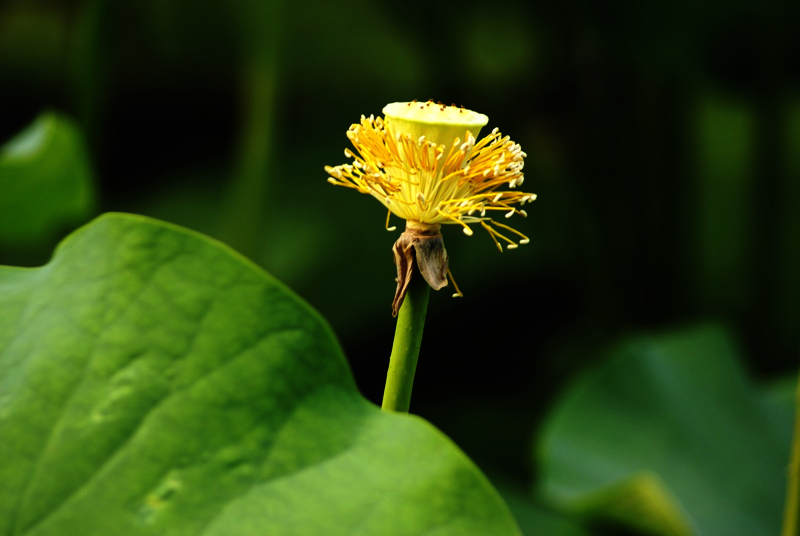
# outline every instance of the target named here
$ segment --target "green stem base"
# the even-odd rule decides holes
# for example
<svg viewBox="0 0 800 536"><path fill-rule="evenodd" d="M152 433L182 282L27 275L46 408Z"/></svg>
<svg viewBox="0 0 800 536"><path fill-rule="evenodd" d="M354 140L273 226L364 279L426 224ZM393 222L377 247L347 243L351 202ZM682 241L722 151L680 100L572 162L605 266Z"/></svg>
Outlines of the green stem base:
<svg viewBox="0 0 800 536"><path fill-rule="evenodd" d="M382 411L408 413L414 377L420 349L429 296L430 288L419 272L415 270L408 287L408 291L399 312L382 405Z"/></svg>

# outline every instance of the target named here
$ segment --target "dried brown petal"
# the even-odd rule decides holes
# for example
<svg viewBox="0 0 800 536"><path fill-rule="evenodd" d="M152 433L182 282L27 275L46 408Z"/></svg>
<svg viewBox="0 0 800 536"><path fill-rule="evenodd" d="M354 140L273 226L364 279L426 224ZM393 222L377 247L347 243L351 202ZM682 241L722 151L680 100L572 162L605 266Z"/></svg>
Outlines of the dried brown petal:
<svg viewBox="0 0 800 536"><path fill-rule="evenodd" d="M447 286L448 258L442 237L439 231L439 225L431 226L407 222L407 227L393 246L394 261L397 267L397 288L392 306L393 316L396 316L404 300L415 266L426 281L435 291Z"/></svg>

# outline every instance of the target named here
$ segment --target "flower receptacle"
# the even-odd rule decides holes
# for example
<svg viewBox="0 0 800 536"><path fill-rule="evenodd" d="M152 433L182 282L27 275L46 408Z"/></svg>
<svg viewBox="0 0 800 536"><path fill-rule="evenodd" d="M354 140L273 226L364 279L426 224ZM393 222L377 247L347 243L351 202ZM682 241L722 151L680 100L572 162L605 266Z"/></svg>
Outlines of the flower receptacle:
<svg viewBox="0 0 800 536"><path fill-rule="evenodd" d="M437 145L445 145L449 147L457 137L462 142L466 141L466 132L471 133L473 137L477 139L481 128L488 123L488 116L460 107L443 105L428 101L427 103L411 102L400 102L388 104L382 109L389 125L395 133L408 134L413 140L417 141L423 136L429 141Z"/></svg>

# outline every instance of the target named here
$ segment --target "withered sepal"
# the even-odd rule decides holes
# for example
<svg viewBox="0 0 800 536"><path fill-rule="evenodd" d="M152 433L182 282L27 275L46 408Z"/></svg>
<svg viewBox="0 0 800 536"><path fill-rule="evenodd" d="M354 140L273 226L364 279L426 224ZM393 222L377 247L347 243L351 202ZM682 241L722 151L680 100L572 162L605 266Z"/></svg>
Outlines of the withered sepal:
<svg viewBox="0 0 800 536"><path fill-rule="evenodd" d="M415 265L425 280L435 291L447 286L448 258L439 225L428 225L408 221L405 230L393 246L394 261L397 267L397 288L392 306L393 316L397 315L406 295Z"/></svg>

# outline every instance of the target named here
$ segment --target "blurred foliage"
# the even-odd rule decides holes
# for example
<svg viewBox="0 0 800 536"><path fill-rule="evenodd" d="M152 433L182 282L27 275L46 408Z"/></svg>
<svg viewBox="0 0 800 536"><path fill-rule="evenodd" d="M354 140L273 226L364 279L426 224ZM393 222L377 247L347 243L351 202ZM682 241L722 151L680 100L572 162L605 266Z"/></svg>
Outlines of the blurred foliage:
<svg viewBox="0 0 800 536"><path fill-rule="evenodd" d="M389 313L395 274L389 250L397 235L383 230L385 211L373 199L327 185L323 166L344 163L345 129L363 114L379 114L386 102L429 98L462 104L485 114L528 153L525 187L539 195L519 229L533 239L526 247L499 255L486 236L444 229L453 272L466 296L460 301L433 294L412 407L447 433L489 472L524 488L539 478L527 450L556 395L599 359L597 349L618 339L619 333L712 319L728 327L742 342L747 370L761 380L796 371L800 309L800 65L800 14L791 0L712 2L535 3L512 0L499 9L474 1L421 5L345 0L337 3L242 0L225 3L205 1L9 0L0 4L0 142L11 139L45 109L56 108L74 116L85 134L99 198L96 211L118 210L150 215L199 230L231 244L301 294L330 321L342 343L362 393L379 402L394 325ZM44 261L0 246L0 261L31 265Z"/></svg>
<svg viewBox="0 0 800 536"><path fill-rule="evenodd" d="M742 102L730 99L726 101L718 97L699 102L696 114L698 177L691 196L695 201L696 234L693 246L696 266L695 294L699 302L742 314L741 308L752 302L753 284L752 270L755 266L754 206L751 201L756 193L754 172L755 162L755 111Z"/></svg>
<svg viewBox="0 0 800 536"><path fill-rule="evenodd" d="M3 256L49 253L60 234L87 220L95 208L94 185L84 141L79 128L69 119L57 113L47 112L41 115L20 133L0 148L0 240L1 260L10 261ZM39 256L39 262L47 258Z"/></svg>
<svg viewBox="0 0 800 536"><path fill-rule="evenodd" d="M747 381L738 352L730 336L718 327L698 327L660 336L633 339L620 343L598 369L585 372L557 404L544 428L539 453L542 466L541 492L550 500L582 515L608 516L660 536L681 536L697 534L764 536L779 533L791 432L792 398L785 397L778 403Z"/></svg>

